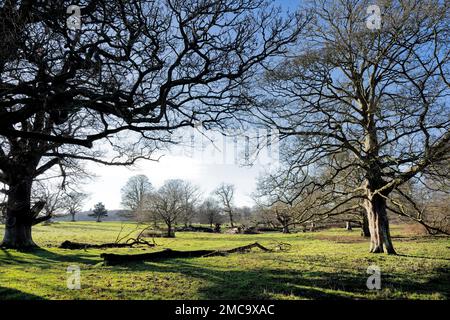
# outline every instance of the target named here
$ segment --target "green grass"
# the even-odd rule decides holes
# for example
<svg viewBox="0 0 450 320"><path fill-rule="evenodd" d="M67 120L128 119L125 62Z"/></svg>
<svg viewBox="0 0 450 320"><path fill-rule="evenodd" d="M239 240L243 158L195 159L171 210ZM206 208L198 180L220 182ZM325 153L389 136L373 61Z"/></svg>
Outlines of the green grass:
<svg viewBox="0 0 450 320"><path fill-rule="evenodd" d="M393 227L394 244L400 256L375 255L368 253L368 242L360 237L358 229L351 232L336 229L318 232L290 234L270 233L255 235L236 235L193 233L177 233L176 239L156 239L158 246L154 249L144 247L101 250L65 250L56 248L64 240L101 243L114 241L121 227L121 223L105 222L62 222L34 227L34 239L42 248L31 252L21 252L14 250L0 250L0 299L348 299L448 299L450 288L450 242L448 237L429 237L409 235L400 227ZM275 252L267 253L256 250L248 254L234 254L224 257L215 257L165 260L157 262L135 263L123 266L101 266L101 252L130 253L140 253L169 248L182 250L228 248L251 243L256 241L269 247L275 240L292 244L290 252ZM382 290L369 291L366 286L367 266L375 264L381 268L382 278ZM66 285L68 265L78 265L81 269L81 290L69 290ZM124 231L135 229L135 224L125 224ZM0 226L0 238L4 227Z"/></svg>

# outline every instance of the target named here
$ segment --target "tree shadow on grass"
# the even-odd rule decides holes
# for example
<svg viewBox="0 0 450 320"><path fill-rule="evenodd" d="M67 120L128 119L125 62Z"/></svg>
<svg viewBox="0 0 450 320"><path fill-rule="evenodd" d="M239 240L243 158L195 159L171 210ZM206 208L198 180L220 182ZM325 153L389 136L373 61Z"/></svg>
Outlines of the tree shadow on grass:
<svg viewBox="0 0 450 320"><path fill-rule="evenodd" d="M43 298L42 297L27 293L23 292L19 290L10 288L2 287L0 285L0 300L43 300Z"/></svg>
<svg viewBox="0 0 450 320"><path fill-rule="evenodd" d="M287 270L258 268L253 270L219 270L190 263L190 259L174 259L151 263L131 263L124 266L128 271L146 271L162 273L175 273L206 282L198 291L199 299L274 299L282 295L288 298L337 300L346 299L352 299L355 293L361 293L358 298L362 298L362 291L367 292L365 284L366 278L347 273L330 273L319 271L310 271L301 273L297 271Z"/></svg>
<svg viewBox="0 0 450 320"><path fill-rule="evenodd" d="M397 291L395 299L406 299L411 295L421 294L428 295L439 293L448 299L450 274L442 270L436 270L439 274L427 278L413 277L407 274L396 274L382 275L382 289L389 289L387 293L382 292L382 296L377 296L378 290L371 291L367 288L366 283L368 275L364 272L339 270L332 272L322 271L307 271L261 268L250 270L220 270L199 265L193 261L198 259L174 259L148 263L131 263L120 267L126 272L143 271L178 274L206 282L198 290L199 299L270 299L282 297L292 299L336 300L355 299L381 298L385 299L390 297L392 290Z"/></svg>
<svg viewBox="0 0 450 320"><path fill-rule="evenodd" d="M397 254L397 256L405 257L410 258L424 259L439 260L445 260L450 261L450 258L436 257L423 256L417 255L398 254Z"/></svg>
<svg viewBox="0 0 450 320"><path fill-rule="evenodd" d="M63 263L86 264L95 264L100 262L90 255L86 253L76 252L76 254L70 253L66 255L53 252L40 247L31 250L21 251L17 251L15 250L11 252L7 249L1 249L4 255L0 257L0 264L4 263L5 264L22 263L24 264L32 262L33 266L46 267L50 268L56 263ZM32 258L26 256L28 255L32 256ZM19 254L13 254L15 253L21 253Z"/></svg>

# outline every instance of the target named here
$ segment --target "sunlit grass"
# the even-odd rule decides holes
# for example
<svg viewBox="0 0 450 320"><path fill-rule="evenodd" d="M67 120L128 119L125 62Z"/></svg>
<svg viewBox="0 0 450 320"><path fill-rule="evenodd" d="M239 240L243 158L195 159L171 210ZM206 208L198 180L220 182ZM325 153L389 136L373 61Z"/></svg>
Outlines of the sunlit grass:
<svg viewBox="0 0 450 320"><path fill-rule="evenodd" d="M19 252L15 250L0 250L0 299L213 299L448 299L450 288L450 242L448 236L439 238L411 236L398 227L393 229L394 241L399 256L376 255L368 253L368 241L359 236L359 230L349 231L334 229L320 232L291 234L269 233L254 235L235 235L179 232L175 239L155 239L158 245L155 249L142 246L131 249L83 250L59 250L58 245L65 240L97 243L114 242L121 228L123 236L137 227L134 223L101 222L63 222L37 226L34 230L34 239L42 248L32 252ZM111 252L126 254L148 252L167 248L183 250L231 248L256 241L269 247L276 241L291 243L291 251L268 253L257 251L247 254L234 254L224 257L216 257L168 260L156 262L136 263L123 266L107 267L101 265L100 253ZM382 273L382 290L372 292L366 288L367 267L372 264L379 265ZM81 290L69 290L66 285L68 265L78 265L81 269ZM4 227L0 226L0 237Z"/></svg>

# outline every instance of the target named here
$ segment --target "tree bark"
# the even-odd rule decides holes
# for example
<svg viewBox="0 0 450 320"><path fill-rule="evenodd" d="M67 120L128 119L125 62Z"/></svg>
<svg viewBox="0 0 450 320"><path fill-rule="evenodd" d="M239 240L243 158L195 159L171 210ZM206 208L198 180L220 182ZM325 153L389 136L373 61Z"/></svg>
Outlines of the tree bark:
<svg viewBox="0 0 450 320"><path fill-rule="evenodd" d="M227 250L205 250L183 251L177 251L169 249L166 249L162 251L140 254L136 254L124 255L107 253L103 253L99 256L104 259L104 264L109 266L114 265L131 262L152 261L175 258L188 258L203 257L222 256L228 254L241 252L239 253L249 252L253 248L258 248L265 252L271 252L272 250L261 245L257 241L255 243L231 249Z"/></svg>
<svg viewBox="0 0 450 320"><path fill-rule="evenodd" d="M170 238L174 238L175 236L172 226L171 222L170 224L169 222L167 225L167 237Z"/></svg>
<svg viewBox="0 0 450 320"><path fill-rule="evenodd" d="M371 239L370 252L373 253L381 253L385 252L389 254L396 254L390 236L389 225L386 208L386 201L382 196L378 195L373 195L370 199L366 200L366 208L369 225L370 233L370 241Z"/></svg>
<svg viewBox="0 0 450 320"><path fill-rule="evenodd" d="M21 249L35 247L37 247L33 240L31 231L33 223L34 217L31 211L31 190L32 182L28 179L19 179L11 184L9 189L6 213L5 230L4 237L0 247Z"/></svg>
<svg viewBox="0 0 450 320"><path fill-rule="evenodd" d="M233 214L230 210L229 215L230 222L232 229L234 227L233 216Z"/></svg>
<svg viewBox="0 0 450 320"><path fill-rule="evenodd" d="M7 219L5 227L5 232L3 240L0 247L7 248L19 249L36 247L37 246L34 242L32 238L31 228L31 224L23 223L16 220L15 223L10 223L11 219Z"/></svg>
<svg viewBox="0 0 450 320"><path fill-rule="evenodd" d="M362 219L361 232L361 236L369 238L370 236L370 232L368 218L366 213L363 213Z"/></svg>
<svg viewBox="0 0 450 320"><path fill-rule="evenodd" d="M290 232L289 227L290 226L286 225L284 226L283 227L283 231L282 232L286 234L289 234Z"/></svg>
<svg viewBox="0 0 450 320"><path fill-rule="evenodd" d="M348 221L346 223L346 230L348 231L352 231L352 228L351 223L352 222Z"/></svg>

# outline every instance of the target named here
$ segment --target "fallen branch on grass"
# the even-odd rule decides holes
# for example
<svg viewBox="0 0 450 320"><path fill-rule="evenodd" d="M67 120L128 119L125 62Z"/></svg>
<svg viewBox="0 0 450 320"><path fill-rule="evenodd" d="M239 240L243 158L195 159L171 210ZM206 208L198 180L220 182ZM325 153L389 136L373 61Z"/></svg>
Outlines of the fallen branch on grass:
<svg viewBox="0 0 450 320"><path fill-rule="evenodd" d="M120 242L124 239L129 236L138 229L138 226L127 234L121 238L120 236L124 228L123 224L119 233L116 238L115 242L111 243L98 244L82 243L72 242L68 240L64 241L58 248L74 250L93 248L95 249L114 248L122 248L126 247L130 248L136 245L146 245L150 247L155 247L156 243L154 238L152 243L151 243L141 238L143 234L150 226L146 227L142 230L140 232L136 238L130 238L124 242Z"/></svg>
<svg viewBox="0 0 450 320"><path fill-rule="evenodd" d="M205 257L218 256L222 256L227 254L240 252L243 253L248 251L253 248L258 248L263 251L268 252L273 251L265 247L256 242L255 243L231 249L225 250L205 250L183 251L179 251L168 249L161 251L149 253L139 254L123 255L107 253L104 253L100 255L104 260L105 265L115 265L123 263L143 261L151 261L164 259L183 258Z"/></svg>
<svg viewBox="0 0 450 320"><path fill-rule="evenodd" d="M96 244L84 243L72 242L67 240L62 243L58 248L65 249L74 250L94 248L94 249L115 248L133 247L135 245L146 245L150 247L156 246L156 244L144 240L139 238L135 239L131 238L127 242L121 243L115 243L117 242L112 243Z"/></svg>

